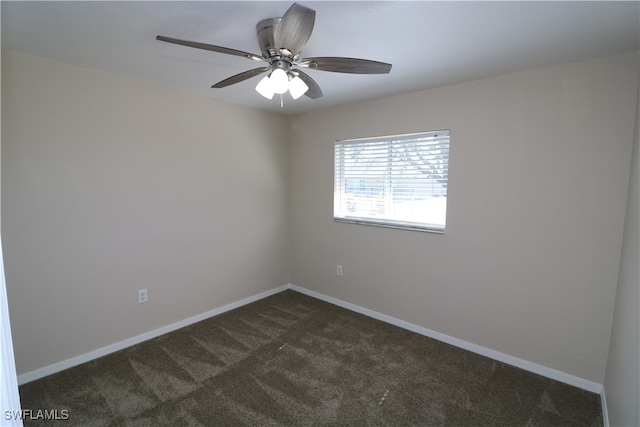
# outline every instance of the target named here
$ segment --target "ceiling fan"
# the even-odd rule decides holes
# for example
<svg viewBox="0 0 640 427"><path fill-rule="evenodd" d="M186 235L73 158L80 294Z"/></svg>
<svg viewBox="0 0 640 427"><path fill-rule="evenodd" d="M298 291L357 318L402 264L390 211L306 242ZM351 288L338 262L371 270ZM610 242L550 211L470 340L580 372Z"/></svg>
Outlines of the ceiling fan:
<svg viewBox="0 0 640 427"><path fill-rule="evenodd" d="M261 55L204 43L184 40L159 35L155 38L160 41L221 53L244 57L257 62L267 62L265 66L245 71L225 79L213 85L212 88L223 88L243 81L258 75L269 72L256 86L256 90L266 98L272 99L275 94L283 94L288 91L295 100L304 94L311 99L317 99L323 95L321 87L306 73L299 68L343 73L362 74L385 74L390 72L392 65L387 63L363 59L339 57L319 57L301 58L300 54L311 35L315 21L315 10L294 3L281 18L271 18L260 21L256 28Z"/></svg>

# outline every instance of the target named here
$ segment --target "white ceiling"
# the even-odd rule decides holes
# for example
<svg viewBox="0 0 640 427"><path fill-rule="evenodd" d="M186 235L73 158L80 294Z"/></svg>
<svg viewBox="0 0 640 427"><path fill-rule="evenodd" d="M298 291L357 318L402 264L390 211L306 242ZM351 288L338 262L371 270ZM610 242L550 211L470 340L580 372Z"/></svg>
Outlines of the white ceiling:
<svg viewBox="0 0 640 427"><path fill-rule="evenodd" d="M316 11L315 29L301 56L338 56L362 58L392 63L393 67L389 75L351 75L308 70L324 91L324 96L316 100L303 97L295 101L285 94L283 109L276 97L269 102L254 91L260 76L223 89L210 89L211 85L234 74L256 67L256 63L244 58L205 51L156 41L154 36L162 35L213 44L260 54L254 26L262 19L282 16L292 1L245 1L211 2L164 1L16 2L1 1L1 32L3 48L80 66L178 87L230 102L291 114L357 101L441 86L511 72L604 56L640 49L640 1L503 2L363 1L298 1Z"/></svg>

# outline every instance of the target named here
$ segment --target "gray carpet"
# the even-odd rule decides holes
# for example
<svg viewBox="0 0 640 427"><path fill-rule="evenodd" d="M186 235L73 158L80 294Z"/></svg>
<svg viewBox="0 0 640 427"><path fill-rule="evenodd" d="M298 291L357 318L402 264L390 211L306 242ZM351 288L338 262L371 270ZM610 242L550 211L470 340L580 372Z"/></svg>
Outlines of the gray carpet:
<svg viewBox="0 0 640 427"><path fill-rule="evenodd" d="M23 409L68 410L69 419L62 421L29 421L26 425L125 426L220 426L243 425L255 426L338 425L371 426L599 426L603 424L599 396L525 371L358 314L293 291L286 291L248 305L90 362L21 386L20 392Z"/></svg>

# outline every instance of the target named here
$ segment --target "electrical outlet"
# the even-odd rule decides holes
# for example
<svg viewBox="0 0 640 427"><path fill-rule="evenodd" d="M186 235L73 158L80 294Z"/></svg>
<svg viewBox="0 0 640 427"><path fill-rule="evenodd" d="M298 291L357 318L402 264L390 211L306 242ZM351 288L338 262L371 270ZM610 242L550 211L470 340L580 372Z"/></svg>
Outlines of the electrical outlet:
<svg viewBox="0 0 640 427"><path fill-rule="evenodd" d="M148 291L145 287L145 289L142 289L138 290L138 304L145 303L148 301Z"/></svg>
<svg viewBox="0 0 640 427"><path fill-rule="evenodd" d="M343 276L343 266L341 265L337 265L336 268L336 272L337 276Z"/></svg>

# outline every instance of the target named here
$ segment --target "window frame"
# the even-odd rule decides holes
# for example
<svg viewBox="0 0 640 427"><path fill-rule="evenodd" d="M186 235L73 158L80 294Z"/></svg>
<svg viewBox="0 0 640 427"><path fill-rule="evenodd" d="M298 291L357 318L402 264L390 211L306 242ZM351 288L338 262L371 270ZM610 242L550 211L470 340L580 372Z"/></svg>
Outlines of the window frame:
<svg viewBox="0 0 640 427"><path fill-rule="evenodd" d="M334 141L333 150L333 221L338 222L415 231L444 234L446 229L447 218L449 178L448 174L450 159L450 144L451 132L449 128L435 131L428 131L404 134L362 138L347 139ZM345 179L343 174L338 174L338 165L339 159L338 148L350 145L383 143L390 150L398 142L405 144L413 140L430 138L441 140L446 140L446 159L444 165L446 169L446 180L442 186L444 190L444 224L429 223L424 221L402 220L356 215L350 216L345 214L344 201L341 196L346 194L338 185L339 178ZM392 172L391 163L384 171L383 185L386 192L390 189L389 182L392 180L388 178ZM434 192L429 197L435 198ZM345 185L344 181L340 186ZM343 162L339 163L344 166Z"/></svg>

